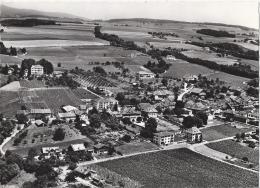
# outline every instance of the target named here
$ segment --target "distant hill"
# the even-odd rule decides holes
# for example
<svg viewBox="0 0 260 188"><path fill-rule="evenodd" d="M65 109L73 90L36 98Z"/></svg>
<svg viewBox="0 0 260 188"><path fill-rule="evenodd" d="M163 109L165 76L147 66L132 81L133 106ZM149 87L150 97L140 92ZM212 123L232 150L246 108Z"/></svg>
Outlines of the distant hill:
<svg viewBox="0 0 260 188"><path fill-rule="evenodd" d="M63 19L66 21L81 21L86 19L70 14L54 12L48 12L35 10L27 9L20 9L11 7L4 5L0 5L0 7L1 19L6 18L35 18L39 17L44 18L58 18L62 20Z"/></svg>
<svg viewBox="0 0 260 188"><path fill-rule="evenodd" d="M124 19L110 19L105 21L110 22L116 22L131 21L142 22L146 22L163 23L180 23L197 24L202 24L218 26L232 27L239 28L245 30L251 30L258 31L258 30L254 28L250 28L245 26L235 25L220 23L201 22L192 22L182 21L170 20L158 19L142 18L128 18Z"/></svg>

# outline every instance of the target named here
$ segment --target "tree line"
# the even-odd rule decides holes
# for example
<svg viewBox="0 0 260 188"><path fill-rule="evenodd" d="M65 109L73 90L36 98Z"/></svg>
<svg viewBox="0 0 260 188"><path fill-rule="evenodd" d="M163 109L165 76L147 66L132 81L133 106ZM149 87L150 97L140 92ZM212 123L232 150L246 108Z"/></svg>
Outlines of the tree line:
<svg viewBox="0 0 260 188"><path fill-rule="evenodd" d="M25 27L31 27L39 25L56 25L56 22L52 20L35 19L5 19L0 22L3 26L8 26Z"/></svg>
<svg viewBox="0 0 260 188"><path fill-rule="evenodd" d="M199 29L201 30L197 30L196 33L207 35L217 37L225 37L234 38L237 36L234 34L232 34L226 31L220 30L222 31L210 29Z"/></svg>

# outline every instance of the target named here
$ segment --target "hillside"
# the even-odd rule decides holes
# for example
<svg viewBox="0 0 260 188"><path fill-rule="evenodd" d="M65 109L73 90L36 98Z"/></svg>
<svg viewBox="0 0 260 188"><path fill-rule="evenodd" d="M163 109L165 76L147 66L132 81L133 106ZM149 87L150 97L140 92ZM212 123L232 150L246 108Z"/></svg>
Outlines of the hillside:
<svg viewBox="0 0 260 188"><path fill-rule="evenodd" d="M0 5L1 18L20 18L33 17L33 18L37 17L52 18L56 18L72 20L79 21L83 19L79 17L71 14L55 12L48 12L35 10L27 9L20 9L11 7L4 5Z"/></svg>

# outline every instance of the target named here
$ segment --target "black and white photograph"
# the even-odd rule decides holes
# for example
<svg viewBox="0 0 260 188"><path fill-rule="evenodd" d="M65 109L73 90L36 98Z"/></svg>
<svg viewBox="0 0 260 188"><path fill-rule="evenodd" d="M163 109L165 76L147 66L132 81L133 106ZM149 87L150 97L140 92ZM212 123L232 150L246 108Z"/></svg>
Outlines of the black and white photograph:
<svg viewBox="0 0 260 188"><path fill-rule="evenodd" d="M259 9L260 2L256 0L0 0L0 188L255 188L259 187Z"/></svg>

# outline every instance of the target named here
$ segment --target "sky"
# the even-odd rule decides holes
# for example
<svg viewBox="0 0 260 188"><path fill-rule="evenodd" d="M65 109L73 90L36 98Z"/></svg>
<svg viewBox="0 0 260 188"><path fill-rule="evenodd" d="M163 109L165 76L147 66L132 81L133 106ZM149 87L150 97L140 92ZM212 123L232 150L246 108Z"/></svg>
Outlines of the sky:
<svg viewBox="0 0 260 188"><path fill-rule="evenodd" d="M209 22L222 23L246 26L254 28L258 28L259 23L258 6L258 0L0 0L4 4L11 7L47 11L68 13L83 17L90 19L98 19L127 18L145 18L164 19L195 22Z"/></svg>

